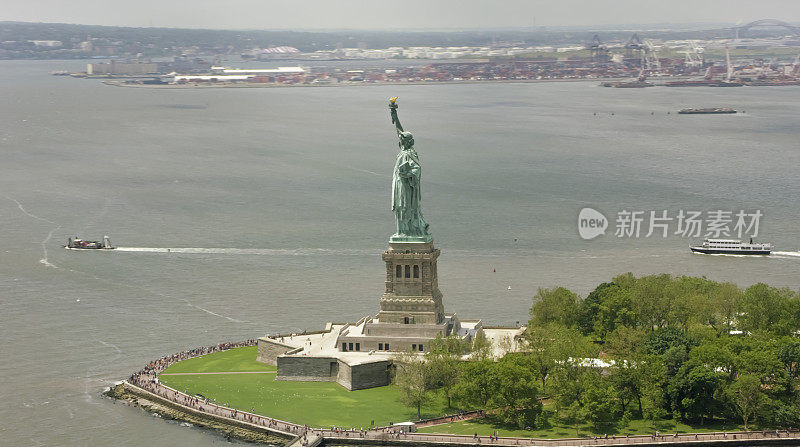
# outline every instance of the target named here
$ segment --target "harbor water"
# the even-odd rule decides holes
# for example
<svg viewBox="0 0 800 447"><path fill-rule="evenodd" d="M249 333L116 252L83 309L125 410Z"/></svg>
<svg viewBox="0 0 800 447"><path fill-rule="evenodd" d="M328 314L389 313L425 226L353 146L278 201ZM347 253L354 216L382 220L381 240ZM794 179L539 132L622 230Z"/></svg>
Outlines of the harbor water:
<svg viewBox="0 0 800 447"><path fill-rule="evenodd" d="M0 223L4 232L0 242L0 422L3 445L140 445L201 446L228 443L217 435L159 419L101 397L102 390L157 357L187 348L284 332L321 329L327 321L355 321L378 310L385 269L380 255L394 229L390 185L397 143L386 100L397 95L402 124L414 134L423 169L421 203L439 249L439 279L446 310L490 324L525 323L536 288L562 285L583 295L621 272L697 275L746 286L759 282L800 289L800 145L800 87L608 89L595 82L492 83L454 85L169 89L111 87L94 80L50 76L49 71L84 67L80 61L1 61L0 70ZM620 211L761 210L758 240L773 242L777 253L769 257L702 256L689 253L691 239L672 234L616 238L614 220ZM586 206L600 211L611 221L606 234L588 241L579 237L576 216ZM119 250L64 250L68 236L97 240L107 233ZM731 107L744 112L733 115L677 115L684 107Z"/></svg>

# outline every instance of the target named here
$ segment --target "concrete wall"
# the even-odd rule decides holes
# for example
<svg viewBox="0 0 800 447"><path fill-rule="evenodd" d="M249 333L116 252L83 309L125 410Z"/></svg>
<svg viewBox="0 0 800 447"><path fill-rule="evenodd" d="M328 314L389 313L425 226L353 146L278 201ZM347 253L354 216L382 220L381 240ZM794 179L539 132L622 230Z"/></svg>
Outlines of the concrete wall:
<svg viewBox="0 0 800 447"><path fill-rule="evenodd" d="M273 339L263 337L258 339L257 343L258 351L257 361L268 364L273 366L277 366L277 360L279 356L295 348L293 347L279 342Z"/></svg>
<svg viewBox="0 0 800 447"><path fill-rule="evenodd" d="M321 357L293 356L282 356L277 358L277 373L276 380L297 381L336 381L341 369L339 360L332 357Z"/></svg>
<svg viewBox="0 0 800 447"><path fill-rule="evenodd" d="M388 385L390 381L390 359L362 364L351 365L332 357L315 357L286 355L278 358L277 364L278 370L276 380L295 381L315 381L320 382L324 381L335 382L349 390L356 390Z"/></svg>
<svg viewBox="0 0 800 447"><path fill-rule="evenodd" d="M339 383L351 390L356 390L389 385L391 379L390 374L391 360L386 360L357 365L350 366L350 388L340 382Z"/></svg>
<svg viewBox="0 0 800 447"><path fill-rule="evenodd" d="M382 322L378 323L367 323L364 327L364 335L370 336L407 337L434 338L438 335L446 336L447 324L418 324L387 323Z"/></svg>

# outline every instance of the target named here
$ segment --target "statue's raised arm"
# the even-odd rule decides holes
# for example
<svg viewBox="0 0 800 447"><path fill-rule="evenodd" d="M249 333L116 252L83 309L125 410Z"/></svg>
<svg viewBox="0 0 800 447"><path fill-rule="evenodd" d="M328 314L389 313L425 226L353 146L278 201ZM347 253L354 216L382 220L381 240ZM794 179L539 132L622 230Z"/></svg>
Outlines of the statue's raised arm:
<svg viewBox="0 0 800 447"><path fill-rule="evenodd" d="M400 122L397 114L397 110L398 106L396 103L398 97L393 97L389 99L389 105L392 122L396 127L398 134L404 131L404 130Z"/></svg>

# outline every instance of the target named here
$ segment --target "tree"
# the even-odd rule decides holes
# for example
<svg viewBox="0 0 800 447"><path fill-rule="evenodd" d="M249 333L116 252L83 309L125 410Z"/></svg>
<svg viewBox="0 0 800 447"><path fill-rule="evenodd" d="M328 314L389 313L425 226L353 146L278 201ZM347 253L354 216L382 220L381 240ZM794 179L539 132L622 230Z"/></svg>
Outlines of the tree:
<svg viewBox="0 0 800 447"><path fill-rule="evenodd" d="M741 299L740 310L742 314L740 317L742 329L751 332L765 331L782 335L787 335L798 328L792 328L793 317L790 311L790 302L794 297L794 293L787 289L778 289L762 283L758 283L746 289Z"/></svg>
<svg viewBox="0 0 800 447"><path fill-rule="evenodd" d="M766 342L762 342L752 349L741 352L737 359L737 369L740 374L751 374L758 378L762 384L770 384L773 390L789 376L784 364L778 356L778 352L773 343Z"/></svg>
<svg viewBox="0 0 800 447"><path fill-rule="evenodd" d="M736 320L736 315L742 296L742 291L735 284L729 283L721 283L712 295L712 300L715 318L709 321L709 324L723 334L730 334Z"/></svg>
<svg viewBox="0 0 800 447"><path fill-rule="evenodd" d="M611 354L616 359L630 359L638 356L644 341L648 338L648 334L644 330L621 326L609 335L604 346L604 351Z"/></svg>
<svg viewBox="0 0 800 447"><path fill-rule="evenodd" d="M459 365L462 355L466 354L469 350L469 346L464 340L457 336L453 336L443 337L440 335L428 343L429 349L425 356L428 366L430 377L430 381L434 389L441 389L447 400L448 408L451 408L451 400L453 388L458 381Z"/></svg>
<svg viewBox="0 0 800 447"><path fill-rule="evenodd" d="M727 391L728 397L733 403L737 413L741 418L743 422L745 430L748 430L748 423L755 414L757 413L765 398L761 390L761 383L758 377L751 375L740 375L730 386Z"/></svg>
<svg viewBox="0 0 800 447"><path fill-rule="evenodd" d="M738 360L737 357L731 350L727 339L715 339L714 341L705 343L698 346L691 350L688 358L696 364L701 364L729 374L732 379L737 371Z"/></svg>
<svg viewBox="0 0 800 447"><path fill-rule="evenodd" d="M609 379L615 388L624 414L628 411L628 404L635 400L640 414L642 413L642 396L644 384L642 355L640 351L643 341L648 334L643 330L620 326L610 335L605 345L605 351L610 354L614 362Z"/></svg>
<svg viewBox="0 0 800 447"><path fill-rule="evenodd" d="M680 330L673 328L663 328L650 332L644 342L644 349L648 354L663 355L668 350L673 347L679 346L688 352L689 348L697 343L692 341Z"/></svg>
<svg viewBox="0 0 800 447"><path fill-rule="evenodd" d="M778 344L778 357L785 366L790 377L797 378L800 371L800 340L789 337L783 337Z"/></svg>
<svg viewBox="0 0 800 447"><path fill-rule="evenodd" d="M427 363L424 359L414 354L408 353L401 356L397 363L397 371L395 377L395 384L400 394L400 399L404 404L416 408L418 419L421 419L421 407L426 404L431 400L431 377L429 367Z"/></svg>
<svg viewBox="0 0 800 447"><path fill-rule="evenodd" d="M453 389L453 394L459 402L466 406L473 408L487 408L488 404L493 392L492 385L489 380L491 371L495 363L490 359L465 362L459 365L459 369L458 380Z"/></svg>
<svg viewBox="0 0 800 447"><path fill-rule="evenodd" d="M523 335L522 340L524 345L523 350L527 353L533 367L542 383L542 391L546 391L546 379L551 372L558 364L562 364L570 359L576 360L589 355L591 351L589 344L583 336L575 329L571 329L555 324L536 327L529 326Z"/></svg>
<svg viewBox="0 0 800 447"><path fill-rule="evenodd" d="M800 418L800 412L798 412L797 404L790 403L776 402L769 422L775 426L782 427L790 427L796 425L798 418Z"/></svg>
<svg viewBox="0 0 800 447"><path fill-rule="evenodd" d="M610 425L616 418L617 414L617 400L614 392L602 378L598 374L588 385L581 399L583 417L587 420L591 422L596 431L602 427Z"/></svg>
<svg viewBox="0 0 800 447"><path fill-rule="evenodd" d="M626 360L617 360L609 378L610 383L613 385L620 403L622 413L626 413L628 404L632 402L637 403L639 413L642 414L642 398L644 385L644 378L642 366L637 362Z"/></svg>
<svg viewBox="0 0 800 447"><path fill-rule="evenodd" d="M643 380L644 385L642 388L642 414L645 419L649 420L655 430L659 430L659 421L666 417L669 409L667 395L667 369L662 358L654 355L643 358L641 363Z"/></svg>
<svg viewBox="0 0 800 447"><path fill-rule="evenodd" d="M493 354L492 349L493 349L492 344L487 338L483 332L484 331L480 331L474 338L471 349L471 359L480 361L481 360L485 360L491 358Z"/></svg>
<svg viewBox="0 0 800 447"><path fill-rule="evenodd" d="M490 402L492 406L499 409L505 423L514 425L520 428L536 425L536 421L542 410L542 405L539 399L539 392L536 377L531 367L530 360L525 354L512 353L505 356L492 366L489 377L489 387L492 391Z"/></svg>
<svg viewBox="0 0 800 447"><path fill-rule="evenodd" d="M631 289L631 303L636 316L637 324L646 329L662 328L668 326L677 293L673 278L667 274L661 274L642 277L634 280Z"/></svg>
<svg viewBox="0 0 800 447"><path fill-rule="evenodd" d="M428 351L456 356L461 356L469 353L471 349L469 342L468 342L458 335L454 335L443 337L440 333L436 337L428 342Z"/></svg>
<svg viewBox="0 0 800 447"><path fill-rule="evenodd" d="M603 289L600 294L600 301L598 305L594 325L594 331L601 340L605 341L606 337L610 334L620 325L631 327L637 327L639 319L637 311L641 307L634 304L634 294L632 290L635 279L632 274L626 274L615 277L612 285Z"/></svg>
<svg viewBox="0 0 800 447"><path fill-rule="evenodd" d="M721 393L726 382L727 374L717 371L711 367L693 362L686 362L673 380L672 388L673 400L678 406L677 410L681 413L682 418L689 420L699 420L702 425L706 420L722 413L723 406Z"/></svg>
<svg viewBox="0 0 800 447"><path fill-rule="evenodd" d="M577 323L578 317L577 313L579 298L576 294L563 287L558 287L551 289L539 288L537 293L533 300L534 302L530 312L532 317L530 321L529 325L534 326L548 325L554 323L568 327L572 327Z"/></svg>
<svg viewBox="0 0 800 447"><path fill-rule="evenodd" d="M578 308L576 312L577 316L577 324L582 334L587 335L595 331L595 322L598 316L600 307L605 289L613 287L615 283L601 283L583 300L578 304Z"/></svg>
<svg viewBox="0 0 800 447"><path fill-rule="evenodd" d="M579 426L583 419L583 409L582 409L579 401L573 401L569 406L565 408L562 415L562 419L565 424L572 425L575 430L576 434L576 438L580 436L579 430Z"/></svg>

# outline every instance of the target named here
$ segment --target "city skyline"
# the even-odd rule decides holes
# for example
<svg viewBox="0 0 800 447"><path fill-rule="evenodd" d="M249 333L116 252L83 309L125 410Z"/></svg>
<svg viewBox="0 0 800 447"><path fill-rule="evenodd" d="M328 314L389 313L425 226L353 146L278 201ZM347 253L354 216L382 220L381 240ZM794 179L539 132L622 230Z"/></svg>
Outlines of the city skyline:
<svg viewBox="0 0 800 447"><path fill-rule="evenodd" d="M301 6L274 1L232 0L222 8L211 2L176 0L168 3L142 0L135 9L126 8L124 16L117 12L126 5L121 2L108 3L95 0L78 0L67 3L56 0L37 0L6 5L4 19L8 21L68 23L117 26L201 28L210 29L275 29L341 30L352 29L433 30L550 27L573 27L708 23L747 23L756 19L772 18L790 22L800 21L800 3L790 0L766 0L757 3L740 1L710 0L699 2L688 0L659 1L601 0L590 2L575 0L551 2L512 0L497 2L478 0L424 2L420 0L408 0L402 4L356 0L329 2L310 0Z"/></svg>

